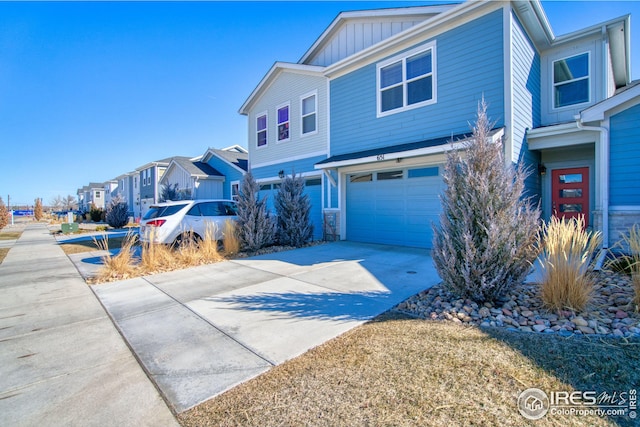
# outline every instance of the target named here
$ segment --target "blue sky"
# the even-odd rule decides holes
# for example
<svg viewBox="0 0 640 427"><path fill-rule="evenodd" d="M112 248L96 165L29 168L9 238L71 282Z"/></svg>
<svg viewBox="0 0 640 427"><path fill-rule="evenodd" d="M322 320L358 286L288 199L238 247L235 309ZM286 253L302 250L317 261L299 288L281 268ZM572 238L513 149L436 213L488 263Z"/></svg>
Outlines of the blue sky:
<svg viewBox="0 0 640 427"><path fill-rule="evenodd" d="M104 182L152 161L176 155L195 156L203 154L208 147L221 148L236 144L247 146L246 118L238 114L238 109L275 61L297 62L340 11L429 4L427 2L371 1L265 2L107 2L85 3L72 2L0 3L0 195L6 203L9 194L12 204L33 204L35 197L41 197L46 205L56 196L76 195L76 189L91 182ZM633 26L640 17L640 1L605 2L593 1L542 1L555 34L559 35L626 14L632 13L632 67L634 80L640 78L640 34Z"/></svg>

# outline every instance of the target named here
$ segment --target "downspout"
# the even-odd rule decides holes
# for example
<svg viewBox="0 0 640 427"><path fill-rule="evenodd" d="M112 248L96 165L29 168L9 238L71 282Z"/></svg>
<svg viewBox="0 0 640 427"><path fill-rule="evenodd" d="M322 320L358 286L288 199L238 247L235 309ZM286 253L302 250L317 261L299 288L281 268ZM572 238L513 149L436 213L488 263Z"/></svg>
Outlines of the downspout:
<svg viewBox="0 0 640 427"><path fill-rule="evenodd" d="M600 147L599 147L601 163L601 172L602 176L601 183L602 223L602 237L603 239L602 248L606 250L609 246L609 131L606 127L596 126L586 126L582 124L580 114L575 117L577 127L582 130L600 132Z"/></svg>

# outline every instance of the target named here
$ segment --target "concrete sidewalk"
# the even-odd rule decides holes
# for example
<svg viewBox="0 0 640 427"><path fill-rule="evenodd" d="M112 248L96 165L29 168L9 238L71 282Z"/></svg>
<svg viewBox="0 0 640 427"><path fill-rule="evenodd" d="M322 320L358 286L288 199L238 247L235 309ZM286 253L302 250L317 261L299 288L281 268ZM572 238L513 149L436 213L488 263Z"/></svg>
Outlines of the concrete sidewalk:
<svg viewBox="0 0 640 427"><path fill-rule="evenodd" d="M27 225L20 239L16 241L0 267L0 426L178 426L177 422L157 390L142 369L96 298L69 259L58 246L45 225L36 223Z"/></svg>
<svg viewBox="0 0 640 427"><path fill-rule="evenodd" d="M420 249L342 242L337 242L302 249L231 261L107 284L95 285L93 289L138 357L176 412L182 412L268 370L273 366L295 357L371 319L412 295L433 285L440 281L428 252Z"/></svg>

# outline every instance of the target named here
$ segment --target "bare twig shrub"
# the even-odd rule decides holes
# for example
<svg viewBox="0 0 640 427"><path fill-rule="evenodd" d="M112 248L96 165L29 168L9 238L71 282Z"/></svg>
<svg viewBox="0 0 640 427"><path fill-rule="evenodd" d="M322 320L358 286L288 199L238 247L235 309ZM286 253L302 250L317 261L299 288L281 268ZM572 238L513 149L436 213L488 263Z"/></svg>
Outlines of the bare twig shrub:
<svg viewBox="0 0 640 427"><path fill-rule="evenodd" d="M101 281L124 279L134 276L136 272L136 261L134 258L133 248L137 238L135 234L128 232L123 241L120 251L115 256L110 253L109 248L108 237L105 233L100 240L93 236L93 242L99 250L105 251L108 253L102 257L103 265L98 271L98 280Z"/></svg>
<svg viewBox="0 0 640 427"><path fill-rule="evenodd" d="M443 209L438 227L434 225L433 260L445 287L454 294L480 302L498 298L526 277L538 253L537 246L539 210L528 199L523 197L524 181L529 173L521 165L516 168L505 162L502 143L492 143L491 138L491 128L486 111L487 105L482 101L478 107L477 119L471 139L461 151L453 150L448 153L443 179L446 186L445 194L441 197Z"/></svg>
<svg viewBox="0 0 640 427"><path fill-rule="evenodd" d="M223 243L224 251L226 256L232 256L238 253L240 249L240 241L238 236L238 232L235 224L233 221L227 220L224 227L223 232Z"/></svg>
<svg viewBox="0 0 640 427"><path fill-rule="evenodd" d="M266 203L266 198L259 199L259 186L250 171L243 178L239 192L239 197L237 202L238 210L237 230L239 239L243 248L249 251L255 251L273 243L276 230L276 224L273 218L268 214Z"/></svg>
<svg viewBox="0 0 640 427"><path fill-rule="evenodd" d="M543 271L543 276L541 286L541 299L547 308L556 310L569 309L575 311L581 311L585 308L591 297L596 278L592 273L594 258L602 239L600 232L589 232L584 229L584 217L569 219L559 219L554 217L543 227L542 246L543 250L539 258Z"/></svg>

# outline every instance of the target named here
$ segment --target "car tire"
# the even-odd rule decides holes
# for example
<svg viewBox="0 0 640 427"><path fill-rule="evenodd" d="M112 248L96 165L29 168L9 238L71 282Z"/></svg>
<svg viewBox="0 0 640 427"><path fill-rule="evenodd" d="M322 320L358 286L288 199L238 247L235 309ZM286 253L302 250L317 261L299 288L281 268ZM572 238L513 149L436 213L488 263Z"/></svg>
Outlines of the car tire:
<svg viewBox="0 0 640 427"><path fill-rule="evenodd" d="M194 233L183 233L178 235L174 241L172 245L173 248L179 248L184 245L187 245L191 243L195 243L197 245L202 239L198 234Z"/></svg>

